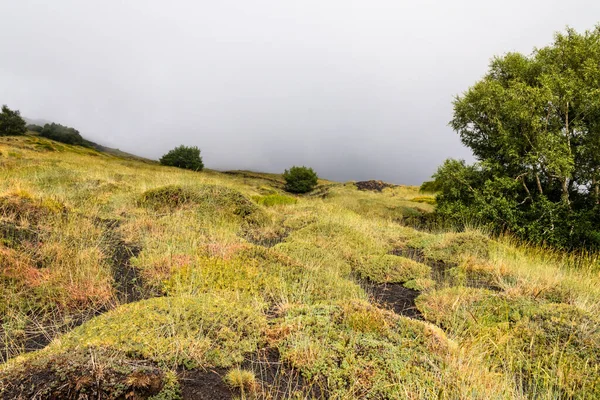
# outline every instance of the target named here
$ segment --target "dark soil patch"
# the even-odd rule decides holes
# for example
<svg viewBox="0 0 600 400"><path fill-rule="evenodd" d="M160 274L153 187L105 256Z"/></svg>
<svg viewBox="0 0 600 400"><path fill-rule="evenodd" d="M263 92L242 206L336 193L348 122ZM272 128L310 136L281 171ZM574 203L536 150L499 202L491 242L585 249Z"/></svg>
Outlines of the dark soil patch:
<svg viewBox="0 0 600 400"><path fill-rule="evenodd" d="M318 385L310 384L302 375L298 370L291 368L280 360L280 355L277 348L264 348L250 355L242 365L243 369L250 370L254 372L260 388L260 398L277 399L300 398L307 398L320 399L327 398L325 390Z"/></svg>
<svg viewBox="0 0 600 400"><path fill-rule="evenodd" d="M299 371L293 369L281 362L279 353L276 348L266 348L253 353L242 363L241 368L254 373L257 384L257 397L275 400L293 398L311 398L320 399L327 398L324 391L317 385L311 385L304 379ZM240 397L240 390L227 385L223 378L230 369L224 368L213 368L209 370L181 370L177 372L183 400L228 400Z"/></svg>
<svg viewBox="0 0 600 400"><path fill-rule="evenodd" d="M397 185L390 184L379 180L371 180L367 181L360 181L355 183L356 187L360 190L367 191L376 191L381 192L383 189L388 188L396 187Z"/></svg>
<svg viewBox="0 0 600 400"><path fill-rule="evenodd" d="M392 310L397 314L417 319L423 319L421 312L416 308L415 299L419 296L420 292L416 290L407 288L398 283L391 283L379 284L370 282L363 285L368 292L371 293L374 301L385 308Z"/></svg>
<svg viewBox="0 0 600 400"><path fill-rule="evenodd" d="M452 284L455 280L451 273L451 269L457 267L457 264L445 262L440 260L433 260L426 257L421 249L406 247L408 248L398 248L391 251L390 254L406 257L418 262L423 263L431 267L431 278L439 284L443 282ZM462 282L465 286L473 288L481 288L496 291L502 291L502 288L492 283L486 278L473 273L467 273L466 279Z"/></svg>
<svg viewBox="0 0 600 400"><path fill-rule="evenodd" d="M118 298L121 303L126 303L138 301L144 298L143 284L143 280L138 269L131 265L130 258L138 255L141 251L141 247L134 245L127 244L122 239L117 239L113 246L112 260L113 262L113 276Z"/></svg>
<svg viewBox="0 0 600 400"><path fill-rule="evenodd" d="M449 278L449 270L458 265L438 260L433 260L424 256L423 250L416 248L408 247L406 248L401 248L393 249L389 254L405 257L427 265L432 269L431 278L432 279L439 283L444 281Z"/></svg>
<svg viewBox="0 0 600 400"><path fill-rule="evenodd" d="M267 248L271 248L285 240L290 233L287 231L282 231L275 234L269 234L269 235L262 233L259 231L247 231L241 235L244 239L253 244Z"/></svg>
<svg viewBox="0 0 600 400"><path fill-rule="evenodd" d="M53 320L41 320L33 316L26 324L21 334L10 334L10 338L6 333L4 329L0 328L0 362L4 362L11 358L15 357L22 354L42 349L48 345L54 338L79 326L90 319L107 311L107 307L103 307L97 310L88 310L77 314L55 315ZM0 325L3 321L0 318Z"/></svg>
<svg viewBox="0 0 600 400"><path fill-rule="evenodd" d="M82 351L48 357L38 360L29 361L5 374L0 376L0 395L2 399L46 399L50 400L59 399L145 399L159 393L163 386L163 374L161 370L147 362L115 357L102 351Z"/></svg>
<svg viewBox="0 0 600 400"><path fill-rule="evenodd" d="M119 220L112 220L98 219L97 221L105 226L107 229L105 233L105 243L112 262L112 271L114 282L114 287L120 304L138 301L146 297L144 291L144 283L140 271L130 263L130 259L138 255L141 251L141 246L125 242L117 230L120 224Z"/></svg>
<svg viewBox="0 0 600 400"><path fill-rule="evenodd" d="M183 400L229 400L233 398L236 393L222 380L227 372L226 368L216 368L209 370L180 370L178 373L178 378L181 390Z"/></svg>
<svg viewBox="0 0 600 400"><path fill-rule="evenodd" d="M13 248L20 248L28 245L33 246L38 244L40 235L38 231L34 229L22 227L10 222L0 221L0 244L3 244L8 247Z"/></svg>

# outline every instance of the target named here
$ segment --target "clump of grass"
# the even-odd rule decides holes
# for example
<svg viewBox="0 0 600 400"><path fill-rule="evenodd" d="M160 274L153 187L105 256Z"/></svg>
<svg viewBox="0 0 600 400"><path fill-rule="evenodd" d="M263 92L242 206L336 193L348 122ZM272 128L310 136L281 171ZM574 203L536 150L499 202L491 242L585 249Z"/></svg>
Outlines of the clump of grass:
<svg viewBox="0 0 600 400"><path fill-rule="evenodd" d="M432 205L436 203L435 197L423 196L420 196L410 199L410 201L418 203L423 203L432 204Z"/></svg>
<svg viewBox="0 0 600 400"><path fill-rule="evenodd" d="M262 312L263 305L254 301L250 298L225 293L221 296L214 294L199 294L193 297L165 297L150 299L124 305L93 320L76 329L62 339L62 346L67 349L85 346L100 346L116 349L146 359L173 366L182 365L189 368L214 366L225 367L242 362L246 353L254 351L262 337L266 324L265 318Z"/></svg>
<svg viewBox="0 0 600 400"><path fill-rule="evenodd" d="M459 338L463 346L486 355L486 361L512 378L518 387L525 392L578 399L600 397L600 378L598 367L600 363L600 331L596 328L600 325L597 317L575 306L547 302L520 296L515 297L482 289L460 288L448 288L423 295L417 299L417 305L427 319L446 328L452 335Z"/></svg>
<svg viewBox="0 0 600 400"><path fill-rule="evenodd" d="M254 199L257 203L264 206L269 207L284 205L297 204L297 199L293 197L275 193L274 194L270 194L263 196L255 196Z"/></svg>
<svg viewBox="0 0 600 400"><path fill-rule="evenodd" d="M385 254L378 256L370 256L367 261L362 263L355 267L356 271L361 278L369 280L373 282L382 283L404 283L411 280L428 278L431 272L431 268L424 264L420 263L408 258L394 255Z"/></svg>
<svg viewBox="0 0 600 400"><path fill-rule="evenodd" d="M280 336L275 339L283 360L301 371L311 385L326 387L329 398L437 398L443 392L446 398L484 397L483 393L477 396L475 390L469 395L456 384L459 379L448 367L447 357L451 347L443 332L427 324L399 316L372 306L367 303L354 301L348 303L311 306L300 306L289 308L281 323Z"/></svg>
<svg viewBox="0 0 600 400"><path fill-rule="evenodd" d="M24 222L35 224L39 223L43 219L55 214L63 214L67 212L66 206L51 198L46 197L42 198L35 198L31 193L21 190L0 196L0 217L13 220L21 223Z"/></svg>
<svg viewBox="0 0 600 400"><path fill-rule="evenodd" d="M255 222L265 218L258 207L240 192L236 190L223 186L215 185L201 185L194 187L185 187L172 185L149 190L143 193L138 200L139 205L163 212L173 211L185 206L194 206L202 215L215 214L223 214L241 217Z"/></svg>
<svg viewBox="0 0 600 400"><path fill-rule="evenodd" d="M465 256L476 257L481 259L485 259L489 257L489 248L491 240L486 236L476 231L469 231L456 233L452 232L435 235L422 235L407 242L407 246L422 250L423 254L426 258L451 264L459 263Z"/></svg>
<svg viewBox="0 0 600 400"><path fill-rule="evenodd" d="M436 281L432 279L428 278L417 278L408 281L403 284L403 286L409 289L420 291L428 290L434 288L436 284Z"/></svg>
<svg viewBox="0 0 600 400"><path fill-rule="evenodd" d="M255 374L251 371L246 370L239 368L233 368L225 375L224 380L228 385L232 387L240 390L242 394L247 393L255 393L258 389L259 386Z"/></svg>

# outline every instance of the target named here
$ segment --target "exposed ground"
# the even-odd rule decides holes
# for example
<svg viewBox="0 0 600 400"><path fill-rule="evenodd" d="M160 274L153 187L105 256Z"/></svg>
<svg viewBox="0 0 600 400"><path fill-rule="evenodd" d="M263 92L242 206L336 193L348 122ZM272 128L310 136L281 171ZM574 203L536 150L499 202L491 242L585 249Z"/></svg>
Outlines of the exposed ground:
<svg viewBox="0 0 600 400"><path fill-rule="evenodd" d="M600 399L600 265L595 254L568 255L518 244L508 238L491 239L479 231L455 232L420 223L433 209L434 197L407 186L370 185L359 191L356 184L322 181L314 193L302 197L285 194L280 176L246 171L194 173L57 143L34 137L0 138L0 396L6 399L126 399L308 399L312 398L433 399Z"/></svg>

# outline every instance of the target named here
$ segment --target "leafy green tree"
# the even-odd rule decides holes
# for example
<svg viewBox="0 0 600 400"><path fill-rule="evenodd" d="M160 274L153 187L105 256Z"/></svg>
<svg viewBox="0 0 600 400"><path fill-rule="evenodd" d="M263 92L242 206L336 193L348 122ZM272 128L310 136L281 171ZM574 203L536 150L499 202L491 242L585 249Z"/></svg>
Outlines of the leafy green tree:
<svg viewBox="0 0 600 400"><path fill-rule="evenodd" d="M463 162L449 160L435 173L433 186L439 189L437 212L450 219L484 224L497 231L509 230L531 241L549 243L561 247L600 246L600 90L600 27L580 34L571 29L557 34L552 45L534 51L531 56L514 53L492 59L488 74L454 101L454 115L450 124L460 136L462 142L471 149L477 160L476 165L468 166Z"/></svg>
<svg viewBox="0 0 600 400"><path fill-rule="evenodd" d="M308 168L304 166L292 166L289 170L285 170L283 177L286 181L285 190L292 193L306 193L312 191L318 183L318 176L312 168Z"/></svg>
<svg viewBox="0 0 600 400"><path fill-rule="evenodd" d="M20 112L17 110L13 110L9 109L6 105L3 105L1 110L0 117L0 136L5 136L22 135L26 133L26 123L20 115Z"/></svg>
<svg viewBox="0 0 600 400"><path fill-rule="evenodd" d="M172 166L197 171L201 171L204 167L199 148L195 146L191 147L182 145L171 150L160 159L160 163L167 166Z"/></svg>
<svg viewBox="0 0 600 400"><path fill-rule="evenodd" d="M50 124L46 124L40 133L40 136L53 140L67 144L76 145L84 145L84 138L80 135L79 131L73 128L54 123Z"/></svg>

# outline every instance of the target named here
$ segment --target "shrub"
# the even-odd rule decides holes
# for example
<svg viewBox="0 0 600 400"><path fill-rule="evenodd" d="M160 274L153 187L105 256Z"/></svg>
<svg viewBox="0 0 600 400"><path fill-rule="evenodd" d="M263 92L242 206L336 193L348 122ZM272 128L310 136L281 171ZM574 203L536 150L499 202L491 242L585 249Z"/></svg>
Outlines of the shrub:
<svg viewBox="0 0 600 400"><path fill-rule="evenodd" d="M293 166L289 170L285 170L283 176L286 182L285 190L292 193L306 193L312 191L318 182L318 176L312 168Z"/></svg>
<svg viewBox="0 0 600 400"><path fill-rule="evenodd" d="M0 113L0 136L5 136L22 135L26 133L26 122L21 118L19 110L11 110L4 104Z"/></svg>
<svg viewBox="0 0 600 400"><path fill-rule="evenodd" d="M54 123L50 124L46 124L40 133L40 136L63 143L67 144L76 145L83 145L84 141L78 130L73 128Z"/></svg>
<svg viewBox="0 0 600 400"><path fill-rule="evenodd" d="M195 171L201 171L204 167L199 148L195 146L189 147L182 145L170 151L162 157L159 162L163 165L187 169Z"/></svg>

